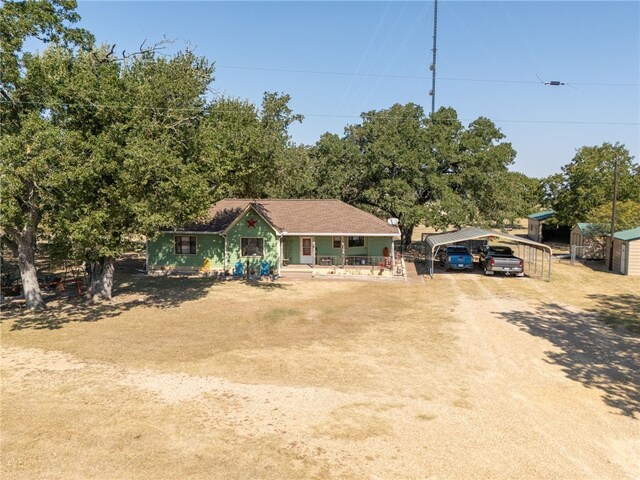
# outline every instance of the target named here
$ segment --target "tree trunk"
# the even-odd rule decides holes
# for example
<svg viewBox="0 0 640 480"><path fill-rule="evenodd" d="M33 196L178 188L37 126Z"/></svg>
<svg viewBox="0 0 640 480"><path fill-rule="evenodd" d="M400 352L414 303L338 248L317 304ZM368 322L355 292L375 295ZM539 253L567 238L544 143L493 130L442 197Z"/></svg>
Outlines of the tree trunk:
<svg viewBox="0 0 640 480"><path fill-rule="evenodd" d="M414 226L408 226L406 227L402 226L400 227L401 233L401 242L403 249L407 250L406 249L411 243L412 235L414 228Z"/></svg>
<svg viewBox="0 0 640 480"><path fill-rule="evenodd" d="M108 301L112 299L112 291L115 266L115 261L112 257L107 257L98 262L91 262L87 270L89 275L89 288L87 294L88 300L92 302Z"/></svg>
<svg viewBox="0 0 640 480"><path fill-rule="evenodd" d="M23 291L27 308L34 310L41 310L47 308L42 297L37 278L35 262L35 233L26 227L22 232L16 236L18 263L20 271Z"/></svg>

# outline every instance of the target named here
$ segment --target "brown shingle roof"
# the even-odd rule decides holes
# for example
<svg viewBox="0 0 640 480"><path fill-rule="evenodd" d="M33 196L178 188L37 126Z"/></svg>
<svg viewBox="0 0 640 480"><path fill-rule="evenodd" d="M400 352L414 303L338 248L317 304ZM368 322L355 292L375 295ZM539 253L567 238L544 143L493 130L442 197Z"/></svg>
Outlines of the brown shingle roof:
<svg viewBox="0 0 640 480"><path fill-rule="evenodd" d="M206 220L196 225L190 226L184 229L190 231L222 232L250 205L282 234L344 234L387 235L394 236L399 234L397 227L391 226L384 220L338 200L294 199L260 199L256 200L246 199L225 199L214 204L209 211Z"/></svg>

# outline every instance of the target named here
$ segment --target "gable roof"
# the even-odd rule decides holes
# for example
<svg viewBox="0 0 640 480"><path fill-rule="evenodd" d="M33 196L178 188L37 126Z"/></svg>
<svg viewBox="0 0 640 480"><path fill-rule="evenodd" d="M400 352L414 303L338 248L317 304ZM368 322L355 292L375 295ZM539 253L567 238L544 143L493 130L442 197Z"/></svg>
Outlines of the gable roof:
<svg viewBox="0 0 640 480"><path fill-rule="evenodd" d="M432 254L440 246L471 240L493 237L500 238L523 244L529 245L540 250L546 251L551 255L553 250L547 245L522 237L512 235L496 231L483 229L472 227L467 227L459 230L428 236L425 241L431 249Z"/></svg>
<svg viewBox="0 0 640 480"><path fill-rule="evenodd" d="M224 199L212 205L204 221L184 228L189 231L222 233L230 227L235 220L251 207L280 233L284 235L314 234L327 235L399 236L399 228L388 225L387 222L371 214L338 200L296 199Z"/></svg>
<svg viewBox="0 0 640 480"><path fill-rule="evenodd" d="M545 211L536 213L530 215L529 214L527 218L540 221L545 220L552 217L555 213L555 211L551 209Z"/></svg>
<svg viewBox="0 0 640 480"><path fill-rule="evenodd" d="M577 223L576 225L580 231L583 236L605 236L608 234L607 229L607 225L595 223Z"/></svg>
<svg viewBox="0 0 640 480"><path fill-rule="evenodd" d="M614 238L625 241L631 241L635 240L640 239L640 226L635 228L614 233Z"/></svg>

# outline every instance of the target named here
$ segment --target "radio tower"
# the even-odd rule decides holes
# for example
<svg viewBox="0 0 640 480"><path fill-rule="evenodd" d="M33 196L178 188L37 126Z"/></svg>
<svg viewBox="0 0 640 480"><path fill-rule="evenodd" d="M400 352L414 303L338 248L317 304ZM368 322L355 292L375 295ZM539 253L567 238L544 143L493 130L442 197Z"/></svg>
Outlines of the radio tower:
<svg viewBox="0 0 640 480"><path fill-rule="evenodd" d="M437 9L438 1L434 0L434 25L433 42L433 46L432 50L433 54L432 62L430 66L430 70L432 71L432 87L428 94L432 97L431 102L431 113L433 114L435 110L435 99L436 77L436 59L437 31Z"/></svg>

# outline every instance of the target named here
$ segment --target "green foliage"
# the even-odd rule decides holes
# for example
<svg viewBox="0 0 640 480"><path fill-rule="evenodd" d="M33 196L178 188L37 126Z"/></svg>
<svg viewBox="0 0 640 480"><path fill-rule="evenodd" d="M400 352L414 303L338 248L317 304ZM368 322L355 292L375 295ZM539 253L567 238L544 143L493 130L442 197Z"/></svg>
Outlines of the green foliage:
<svg viewBox="0 0 640 480"><path fill-rule="evenodd" d="M616 231L632 229L640 226L640 202L633 200L627 200L625 201L617 202L616 211L615 227ZM609 233L612 209L612 205L608 203L594 208L589 214L589 218L591 222L604 225L606 234Z"/></svg>
<svg viewBox="0 0 640 480"><path fill-rule="evenodd" d="M558 197L562 191L564 178L562 173L557 173L544 178L540 182L540 188L541 192L540 203L544 208L552 208L556 203Z"/></svg>
<svg viewBox="0 0 640 480"><path fill-rule="evenodd" d="M207 107L198 135L201 151L201 161L212 178L212 188L216 199L227 197L245 197L249 198L276 197L287 198L306 195L310 190L309 182L311 169L307 168L309 159L304 148L292 146L287 128L294 122L302 121L302 117L293 114L288 105L291 97L274 93L265 93L260 110L245 100L220 98Z"/></svg>
<svg viewBox="0 0 640 480"><path fill-rule="evenodd" d="M309 154L315 162L316 194L320 197L336 197L369 210L381 217L398 217L407 237L415 225L421 222L444 229L451 225L457 226L489 223L502 225L505 220L512 220L533 205L532 197L537 197L538 184L522 175L509 173L507 169L516 155L510 144L501 142L504 136L490 120L481 117L465 128L457 118L455 110L444 107L427 118L420 106L414 104L394 105L389 109L364 113L360 124L347 126L344 137L331 134L324 134Z"/></svg>
<svg viewBox="0 0 640 480"><path fill-rule="evenodd" d="M640 165L633 163L633 159L624 145L605 143L600 146L584 147L578 149L575 156L570 163L562 168L562 182L558 188L556 183L557 192L555 197L551 196L551 204L556 212L556 221L562 224L571 225L580 222L592 222L589 213L599 206L611 203L613 194L614 163L618 160L618 201L631 200L640 201Z"/></svg>
<svg viewBox="0 0 640 480"><path fill-rule="evenodd" d="M67 256L95 262L108 257L115 258L129 247L130 239L137 235L153 235L162 227L177 227L202 215L208 207L209 187L198 160L197 128L204 114L204 95L211 80L212 68L202 59L187 51L169 58L157 57L151 50L121 63L109 57L109 51L104 48L90 53L80 53L68 58L66 80L58 92L63 108L52 111L52 122L64 124L69 140L67 154L54 209L50 211L49 220L56 244L64 244Z"/></svg>
<svg viewBox="0 0 640 480"><path fill-rule="evenodd" d="M76 11L77 4L76 0L32 0L22 1L6 0L0 6L0 95L4 103L2 107L3 129L16 128L17 114L26 108L32 108L32 103L22 103L36 100L28 94L29 90L22 85L25 59L30 58L29 54L22 54L24 42L30 38L35 38L46 44L60 45L69 49L76 46L87 48L93 44L94 37L85 30L69 26L80 19Z"/></svg>

